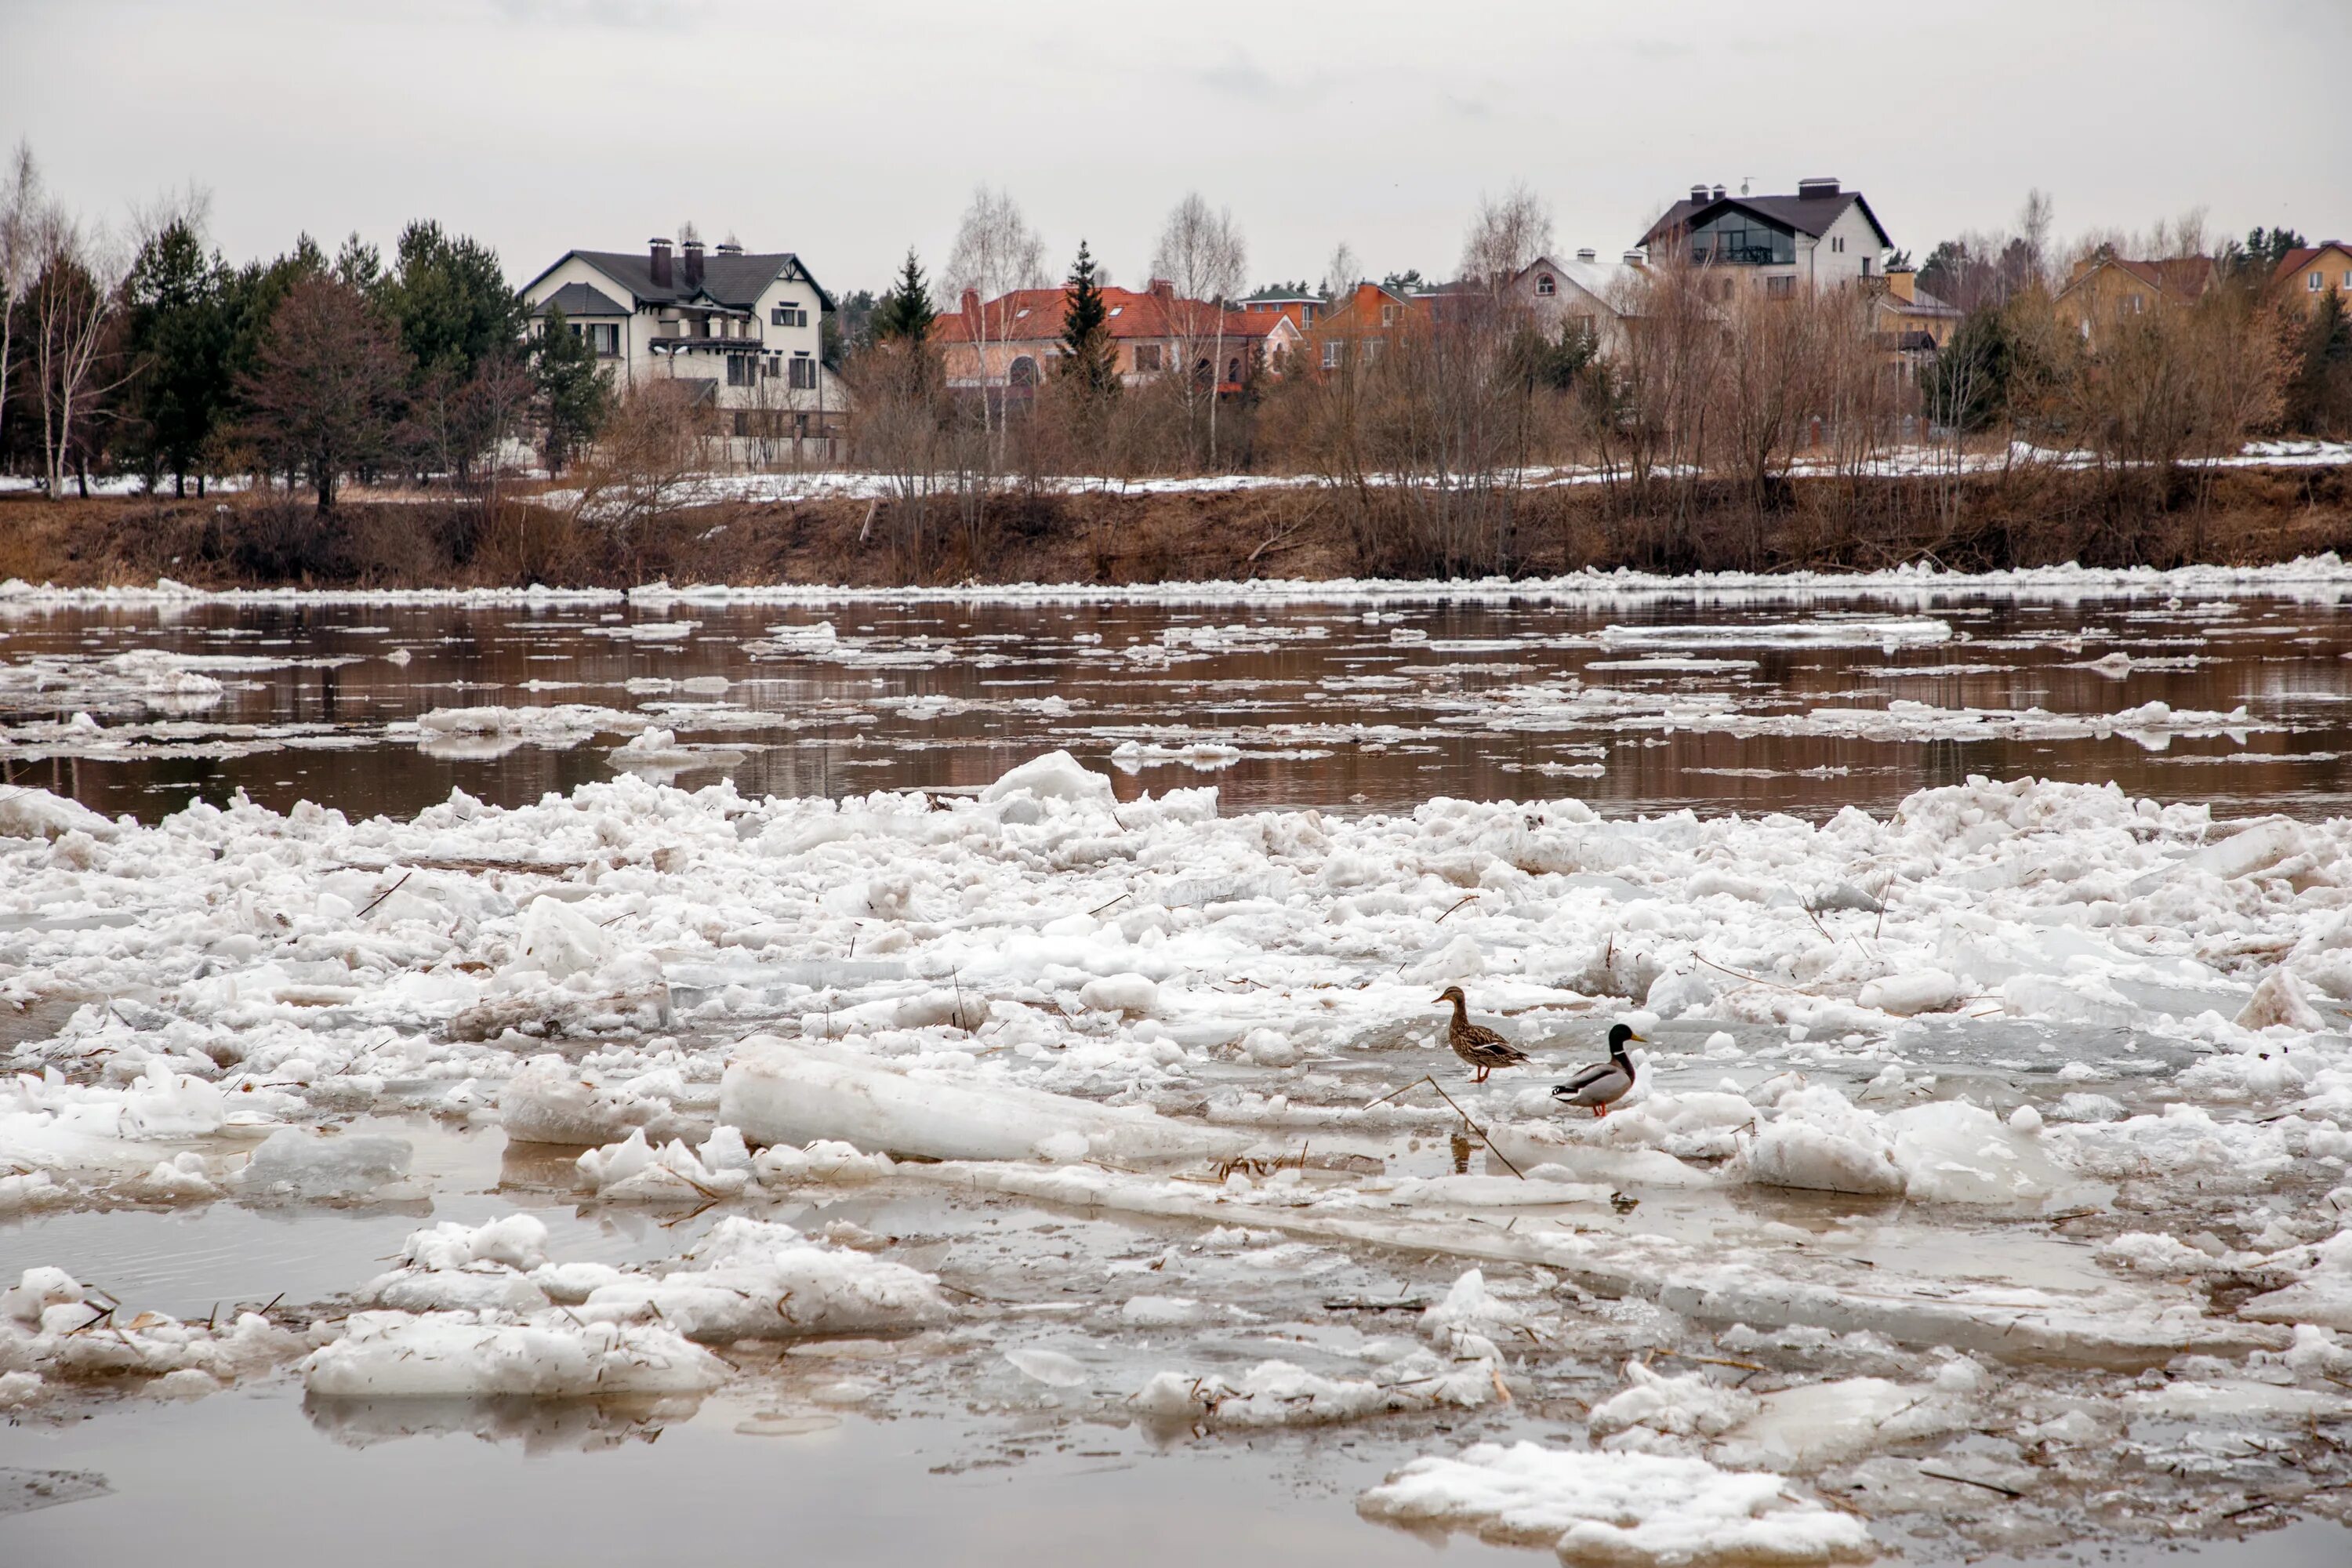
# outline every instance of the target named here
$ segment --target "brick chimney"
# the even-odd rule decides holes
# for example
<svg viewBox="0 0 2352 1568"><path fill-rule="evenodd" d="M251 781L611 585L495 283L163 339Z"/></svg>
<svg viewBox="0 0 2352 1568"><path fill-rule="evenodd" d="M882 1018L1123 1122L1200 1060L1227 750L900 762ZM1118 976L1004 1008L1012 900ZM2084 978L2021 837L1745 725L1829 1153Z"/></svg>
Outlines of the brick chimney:
<svg viewBox="0 0 2352 1568"><path fill-rule="evenodd" d="M672 242L667 237L655 237L649 242L649 264L652 281L657 286L667 288L672 285Z"/></svg>
<svg viewBox="0 0 2352 1568"><path fill-rule="evenodd" d="M1888 268L1885 277L1887 289L1892 296L1906 303L1916 302L1916 273L1908 267Z"/></svg>
<svg viewBox="0 0 2352 1568"><path fill-rule="evenodd" d="M1148 291L1150 295L1165 303L1173 300L1173 282L1165 279L1153 278L1149 281Z"/></svg>
<svg viewBox="0 0 2352 1568"><path fill-rule="evenodd" d="M683 278L685 287L690 289L698 289L702 284L704 274L704 245L698 238L687 238L680 246L683 257Z"/></svg>
<svg viewBox="0 0 2352 1568"><path fill-rule="evenodd" d="M980 297L976 289L966 288L962 292L960 303L961 311L969 320L977 321L981 310Z"/></svg>

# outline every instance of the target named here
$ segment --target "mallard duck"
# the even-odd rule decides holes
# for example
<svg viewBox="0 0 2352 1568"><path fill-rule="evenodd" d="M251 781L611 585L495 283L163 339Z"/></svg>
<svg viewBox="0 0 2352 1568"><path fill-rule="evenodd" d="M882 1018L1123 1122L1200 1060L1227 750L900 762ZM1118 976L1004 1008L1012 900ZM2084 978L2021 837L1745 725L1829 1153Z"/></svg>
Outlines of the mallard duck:
<svg viewBox="0 0 2352 1568"><path fill-rule="evenodd" d="M1457 984L1442 993L1433 1005L1451 1003L1454 1012L1448 1029L1448 1042L1458 1058L1476 1069L1474 1082L1485 1082L1492 1069L1525 1063L1528 1056L1491 1028L1472 1024L1467 1017L1465 994Z"/></svg>
<svg viewBox="0 0 2352 1568"><path fill-rule="evenodd" d="M1581 1068L1565 1082L1553 1088L1551 1096L1568 1104L1591 1107L1597 1119L1605 1116L1609 1106L1623 1097L1633 1088L1636 1070L1624 1047L1629 1043L1648 1043L1622 1022L1612 1026L1607 1037L1611 1059Z"/></svg>

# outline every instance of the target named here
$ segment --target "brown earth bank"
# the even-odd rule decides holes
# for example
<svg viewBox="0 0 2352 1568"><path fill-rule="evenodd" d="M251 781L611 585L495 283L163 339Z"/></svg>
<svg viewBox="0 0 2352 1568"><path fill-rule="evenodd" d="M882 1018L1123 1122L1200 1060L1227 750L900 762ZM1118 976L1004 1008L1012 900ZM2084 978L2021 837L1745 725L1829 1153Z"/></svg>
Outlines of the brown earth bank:
<svg viewBox="0 0 2352 1568"><path fill-rule="evenodd" d="M0 500L0 577L67 586L147 584L165 576L196 586L440 587L802 583L877 586L1034 581L1108 584L1268 577L1546 575L1590 567L1664 571L1871 570L1920 560L1963 571L2077 562L2096 566L2267 563L2332 550L2352 554L2352 467L2183 471L2169 478L2047 470L1951 481L1802 478L1763 488L1711 481L1635 489L1589 483L1465 499L1340 486L1129 495L1005 491L976 510L936 499L924 510L889 501L728 502L676 509L619 531L527 499L357 499L321 517L307 500L281 496Z"/></svg>

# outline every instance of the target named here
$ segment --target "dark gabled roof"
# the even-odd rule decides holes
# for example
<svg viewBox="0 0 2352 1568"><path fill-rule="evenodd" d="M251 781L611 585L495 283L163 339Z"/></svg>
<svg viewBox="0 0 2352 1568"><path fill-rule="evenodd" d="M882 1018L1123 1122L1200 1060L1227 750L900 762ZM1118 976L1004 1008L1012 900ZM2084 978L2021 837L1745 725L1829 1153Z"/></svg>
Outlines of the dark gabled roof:
<svg viewBox="0 0 2352 1568"><path fill-rule="evenodd" d="M587 261L631 293L636 306L690 303L698 294L708 295L712 302L740 310L754 309L762 291L779 276L805 280L816 291L824 310L835 310L835 300L793 253L740 254L711 252L704 257L702 279L698 288L687 284L684 256L675 255L670 263L670 283L656 284L648 251L620 253L572 249L525 286L527 289L573 257Z"/></svg>
<svg viewBox="0 0 2352 1568"><path fill-rule="evenodd" d="M1893 241L1860 193L1843 189L1832 195L1811 195L1726 196L1698 203L1686 198L1676 202L1643 237L1643 246L1654 245L1664 232L1690 227L1727 208L1740 208L1780 226L1817 239L1852 206L1858 205L1884 247L1893 248Z"/></svg>
<svg viewBox="0 0 2352 1568"><path fill-rule="evenodd" d="M564 285L531 311L533 317L543 318L558 308L570 320L603 317L627 317L632 310L590 285L573 283Z"/></svg>

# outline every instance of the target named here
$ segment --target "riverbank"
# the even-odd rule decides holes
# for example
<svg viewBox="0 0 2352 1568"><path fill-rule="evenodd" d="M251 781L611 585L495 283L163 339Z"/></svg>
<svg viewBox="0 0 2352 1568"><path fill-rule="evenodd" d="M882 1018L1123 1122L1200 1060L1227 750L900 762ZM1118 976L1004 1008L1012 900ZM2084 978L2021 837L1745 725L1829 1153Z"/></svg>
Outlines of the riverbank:
<svg viewBox="0 0 2352 1568"><path fill-rule="evenodd" d="M200 587L625 587L646 582L881 586L1030 582L1109 585L1267 578L1537 576L1591 568L1654 571L1870 571L1921 561L1959 571L2080 563L2096 566L2263 565L2352 547L2352 465L2185 469L2162 483L2150 477L2042 468L1963 479L1801 477L1763 489L1714 481L1634 489L1599 483L1548 484L1470 501L1392 487L1265 482L1110 489L1013 489L970 510L941 498L919 508L814 475L804 487L783 483L706 492L622 529L583 514L573 492L522 493L496 502L431 493L356 499L322 519L304 501L281 496L0 498L0 577L72 587L150 584L162 576Z"/></svg>

